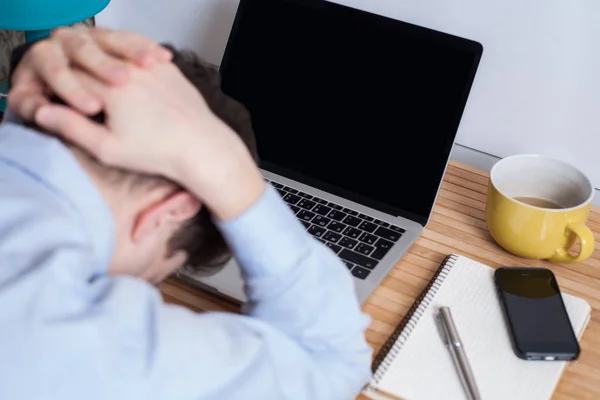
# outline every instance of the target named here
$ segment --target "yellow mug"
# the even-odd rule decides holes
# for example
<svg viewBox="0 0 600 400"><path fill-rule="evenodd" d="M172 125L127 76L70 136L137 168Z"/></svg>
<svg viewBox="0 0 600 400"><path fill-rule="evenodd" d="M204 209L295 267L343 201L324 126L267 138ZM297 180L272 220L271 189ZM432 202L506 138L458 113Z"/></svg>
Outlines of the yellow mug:
<svg viewBox="0 0 600 400"><path fill-rule="evenodd" d="M595 240L592 232L586 225L594 193L594 188L588 178L576 168L561 161L543 155L516 155L501 160L491 169L487 200L486 218L489 231L496 242L507 251L522 257L537 259L547 259L554 262L581 262L590 257L594 250ZM569 250L578 239L580 243L579 255L570 255Z"/></svg>

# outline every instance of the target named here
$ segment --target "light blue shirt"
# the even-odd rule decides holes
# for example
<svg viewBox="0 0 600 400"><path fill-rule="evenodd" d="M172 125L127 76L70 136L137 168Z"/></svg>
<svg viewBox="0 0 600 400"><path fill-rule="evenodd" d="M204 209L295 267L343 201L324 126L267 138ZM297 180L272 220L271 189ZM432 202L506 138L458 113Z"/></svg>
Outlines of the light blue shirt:
<svg viewBox="0 0 600 400"><path fill-rule="evenodd" d="M207 399L231 400L296 399L353 399L370 376L371 351L363 335L370 319L361 312L348 270L329 249L310 237L271 187L258 202L237 219L219 226L243 268L249 302L244 307L244 315L217 313L196 314L184 308L165 304L156 288L135 277L106 275L116 239L112 215L101 195L69 150L56 140L13 123L7 122L0 126L0 400L27 399L87 400L91 399L168 400Z"/></svg>

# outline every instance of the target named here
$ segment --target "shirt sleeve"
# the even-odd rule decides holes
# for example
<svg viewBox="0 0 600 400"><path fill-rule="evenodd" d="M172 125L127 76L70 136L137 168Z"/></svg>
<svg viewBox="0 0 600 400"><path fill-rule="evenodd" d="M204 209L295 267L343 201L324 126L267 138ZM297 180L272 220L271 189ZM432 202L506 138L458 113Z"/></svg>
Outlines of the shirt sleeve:
<svg viewBox="0 0 600 400"><path fill-rule="evenodd" d="M3 126L0 153L0 315L2 335L0 346L0 398L119 399L292 399L352 399L370 376L371 351L363 336L369 319L361 312L349 272L330 250L311 238L271 187L247 213L220 226L243 268L249 301L242 315L218 313L197 314L181 307L164 304L158 290L138 278L106 275L114 236L111 216L99 193L61 144L16 127Z"/></svg>

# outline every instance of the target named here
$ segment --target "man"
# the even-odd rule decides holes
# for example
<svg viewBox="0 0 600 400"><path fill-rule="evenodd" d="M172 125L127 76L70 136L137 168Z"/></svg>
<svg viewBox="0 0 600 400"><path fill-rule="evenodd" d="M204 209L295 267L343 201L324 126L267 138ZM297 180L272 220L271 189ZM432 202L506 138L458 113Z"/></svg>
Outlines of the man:
<svg viewBox="0 0 600 400"><path fill-rule="evenodd" d="M370 350L363 337L368 320L360 311L348 271L332 252L309 236L273 189L265 184L249 150L232 123L225 123L229 115L210 100L218 86L195 89L164 52L153 44L113 31L62 30L49 41L38 43L27 53L15 72L9 102L11 109L67 143L27 127L10 113L0 132L0 399L58 398L63 399L352 399L369 376ZM210 313L198 315L184 309L164 304L153 285L195 256L189 252L194 240L182 245L176 238L206 209L242 266L249 301L244 307L244 315ZM50 91L65 100L71 107L50 103L43 93ZM88 117L102 109L106 123L99 124ZM99 61L92 63L81 57L82 52ZM144 57L126 50L142 48ZM121 46L127 40L136 44Z"/></svg>

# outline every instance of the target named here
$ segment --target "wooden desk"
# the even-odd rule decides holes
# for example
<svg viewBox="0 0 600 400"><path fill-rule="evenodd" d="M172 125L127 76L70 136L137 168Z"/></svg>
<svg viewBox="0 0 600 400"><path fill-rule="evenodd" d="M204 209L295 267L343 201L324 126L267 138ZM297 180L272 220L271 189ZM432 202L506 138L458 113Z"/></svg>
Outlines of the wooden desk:
<svg viewBox="0 0 600 400"><path fill-rule="evenodd" d="M554 399L600 399L600 242L600 210L594 209L591 215L589 226L596 234L596 250L592 258L583 264L573 265L558 265L539 261L525 260L509 254L495 244L486 229L485 216L485 203L487 183L487 173L472 167L453 162L447 172L431 221L421 237L412 247L364 306L363 310L372 316L373 320L366 337L376 352L406 313L416 297L426 285L444 258L451 253L459 253L495 267L524 265L549 268L555 273L563 291L585 298L593 306L592 318L581 341L582 353L578 361L569 364L555 393ZM184 305L196 310L236 311L237 307L181 282L171 279L160 286L166 301Z"/></svg>

